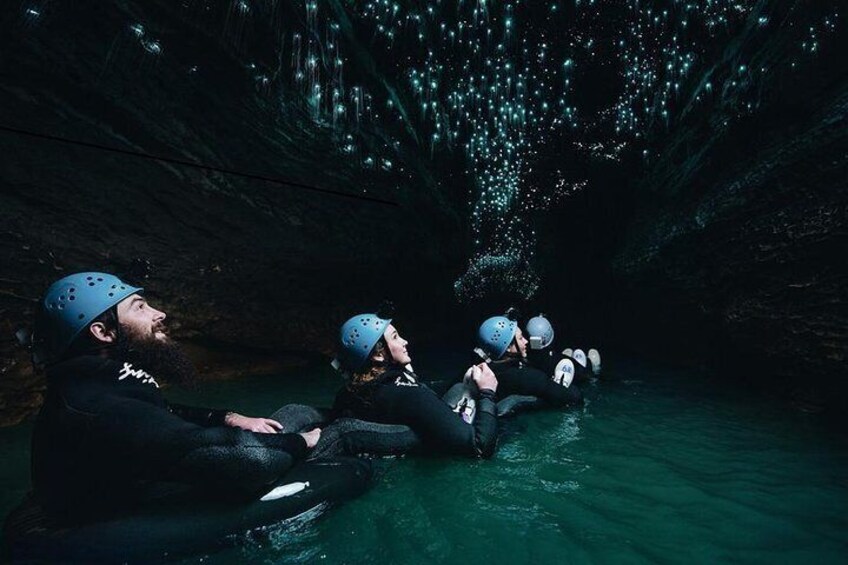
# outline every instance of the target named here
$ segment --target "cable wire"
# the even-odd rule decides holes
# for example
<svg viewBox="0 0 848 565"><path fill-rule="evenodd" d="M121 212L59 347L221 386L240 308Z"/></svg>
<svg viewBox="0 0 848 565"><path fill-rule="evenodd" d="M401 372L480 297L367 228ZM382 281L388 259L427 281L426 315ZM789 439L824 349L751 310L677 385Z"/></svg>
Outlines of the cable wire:
<svg viewBox="0 0 848 565"><path fill-rule="evenodd" d="M287 180L253 173L248 173L216 166L199 163L177 158L150 154L138 151L117 148L104 145L21 129L0 124L0 131L21 135L43 140L51 141L123 155L141 158L237 176L249 179L269 182L285 186L326 194L397 207L398 203L390 200L327 189Z"/></svg>

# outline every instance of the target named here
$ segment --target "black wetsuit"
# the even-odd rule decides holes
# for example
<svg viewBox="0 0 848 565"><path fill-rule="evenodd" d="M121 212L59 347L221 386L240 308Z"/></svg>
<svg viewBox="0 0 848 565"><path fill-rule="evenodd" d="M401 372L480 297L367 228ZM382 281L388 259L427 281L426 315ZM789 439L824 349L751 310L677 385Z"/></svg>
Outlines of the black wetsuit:
<svg viewBox="0 0 848 565"><path fill-rule="evenodd" d="M516 359L506 359L490 363L489 366L498 379L498 400L503 399L511 395L535 396L549 405L556 406L562 406L577 405L583 403L583 397L578 387L573 383L568 387L562 386L554 381L551 374L530 366L523 361Z"/></svg>
<svg viewBox="0 0 848 565"><path fill-rule="evenodd" d="M494 453L497 436L497 412L494 392L486 389L481 391L473 424L469 425L428 387L418 381L416 376L400 367L389 367L375 382L344 388L337 395L334 408L341 416L350 417L386 424L403 424L412 429L421 440L428 451L476 457L489 457Z"/></svg>
<svg viewBox="0 0 848 565"><path fill-rule="evenodd" d="M32 443L32 476L35 495L48 512L59 520L101 515L105 512L130 508L161 491L161 484L176 484L209 487L210 494L225 496L251 496L276 480L307 454L307 445L299 434L260 434L222 425L226 411L167 404L154 379L140 367L102 357L80 356L49 368L47 397L35 425Z"/></svg>

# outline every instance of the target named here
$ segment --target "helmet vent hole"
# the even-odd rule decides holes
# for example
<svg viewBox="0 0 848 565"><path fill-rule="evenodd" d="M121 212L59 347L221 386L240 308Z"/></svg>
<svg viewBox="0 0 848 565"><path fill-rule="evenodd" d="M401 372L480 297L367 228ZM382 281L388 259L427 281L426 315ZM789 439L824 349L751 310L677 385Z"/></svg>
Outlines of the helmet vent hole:
<svg viewBox="0 0 848 565"><path fill-rule="evenodd" d="M86 280L90 281L93 280L93 277L89 276L85 278L87 279Z"/></svg>
<svg viewBox="0 0 848 565"><path fill-rule="evenodd" d="M69 298L70 302L71 301L75 300L75 296L71 295Z"/></svg>
<svg viewBox="0 0 848 565"><path fill-rule="evenodd" d="M125 290L125 287L124 286L120 286L121 291L122 290Z"/></svg>
<svg viewBox="0 0 848 565"><path fill-rule="evenodd" d="M109 292L108 295L110 297L111 297L115 294L113 292Z"/></svg>
<svg viewBox="0 0 848 565"><path fill-rule="evenodd" d="M78 318L81 320L85 318L85 314L82 314L82 313L78 315Z"/></svg>
<svg viewBox="0 0 848 565"><path fill-rule="evenodd" d="M93 286L96 284L93 282L89 282L89 284L88 282L89 286Z"/></svg>
<svg viewBox="0 0 848 565"><path fill-rule="evenodd" d="M74 293L75 291L75 287L74 289L73 287L69 289L69 291L70 293Z"/></svg>
<svg viewBox="0 0 848 565"><path fill-rule="evenodd" d="M102 282L103 280L102 278L98 277L97 280L98 282Z"/></svg>

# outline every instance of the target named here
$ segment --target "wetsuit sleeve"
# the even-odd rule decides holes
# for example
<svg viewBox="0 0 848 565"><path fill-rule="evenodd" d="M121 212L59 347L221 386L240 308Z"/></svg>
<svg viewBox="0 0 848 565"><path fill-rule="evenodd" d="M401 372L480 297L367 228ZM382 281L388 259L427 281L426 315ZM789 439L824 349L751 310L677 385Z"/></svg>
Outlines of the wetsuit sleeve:
<svg viewBox="0 0 848 565"><path fill-rule="evenodd" d="M583 402L582 394L575 384L565 387L557 383L542 371L532 368L526 367L522 369L510 369L497 375L500 385L511 394L516 394L534 396L553 406L579 405Z"/></svg>
<svg viewBox="0 0 848 565"><path fill-rule="evenodd" d="M478 401L478 410L473 425L469 425L434 393L424 386L383 386L375 397L376 409L384 416L386 421L408 425L421 439L429 449L441 452L474 457L489 457L494 453L497 437L497 413L493 391L483 390Z"/></svg>
<svg viewBox="0 0 848 565"><path fill-rule="evenodd" d="M187 405L168 403L168 407L171 413L176 415L182 419L195 424L205 427L224 426L226 416L232 410L222 409L213 409L189 406Z"/></svg>
<svg viewBox="0 0 848 565"><path fill-rule="evenodd" d="M254 494L273 483L299 460L305 458L307 447L304 438L298 434L261 434L230 427L204 427L183 419L163 408L152 408L148 403L126 400L109 407L97 417L92 435L101 443L101 448L115 457L125 458L124 467L131 470L137 479L175 481L189 484L210 486L222 493L241 494Z"/></svg>

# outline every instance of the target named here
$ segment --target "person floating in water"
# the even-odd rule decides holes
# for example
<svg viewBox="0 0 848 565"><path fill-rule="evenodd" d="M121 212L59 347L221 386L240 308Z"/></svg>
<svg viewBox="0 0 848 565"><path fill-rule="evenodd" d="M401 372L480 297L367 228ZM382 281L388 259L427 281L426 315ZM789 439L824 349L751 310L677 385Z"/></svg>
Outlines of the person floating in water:
<svg viewBox="0 0 848 565"><path fill-rule="evenodd" d="M498 381L485 362L471 368L471 378L479 390L479 397L476 401L476 414L471 423L467 422L423 383L411 368L411 358L407 348L408 342L401 337L390 318L371 313L354 316L341 326L337 367L345 374L348 382L336 397L334 408L339 415L386 424L400 424L410 427L420 439L424 450L433 453L452 454L473 457L490 457L495 451L497 435L497 410L495 402Z"/></svg>
<svg viewBox="0 0 848 565"><path fill-rule="evenodd" d="M560 367L558 371L544 371L529 365L527 361L527 348L528 342L516 320L506 316L495 316L483 321L478 330L478 346L475 350L481 357L492 360L490 365L500 384L498 391L498 399L504 399L512 395L535 397L548 406L569 406L578 405L583 402L583 397L577 385L573 383L573 366L570 374L567 367Z"/></svg>
<svg viewBox="0 0 848 565"><path fill-rule="evenodd" d="M592 376L600 374L600 356L596 349L591 349L588 356L580 349L574 350L568 349L559 354L553 346L554 330L549 321L542 313L528 320L525 328L529 344L527 352L527 359L530 365L558 379L561 374L565 378L572 377L577 384L583 384L590 380Z"/></svg>
<svg viewBox="0 0 848 565"><path fill-rule="evenodd" d="M281 423L270 419L248 417L229 411L168 404L160 391L158 379L186 380L194 374L194 366L167 333L165 313L150 306L143 296L143 291L107 273L89 272L66 276L49 287L41 303L32 342L35 361L47 368L47 397L35 424L32 441L32 474L34 495L46 511L61 522L131 507L154 496L156 486L165 483L212 487L209 492L240 497L253 496L285 474L320 439L320 428L304 433L277 433Z"/></svg>

